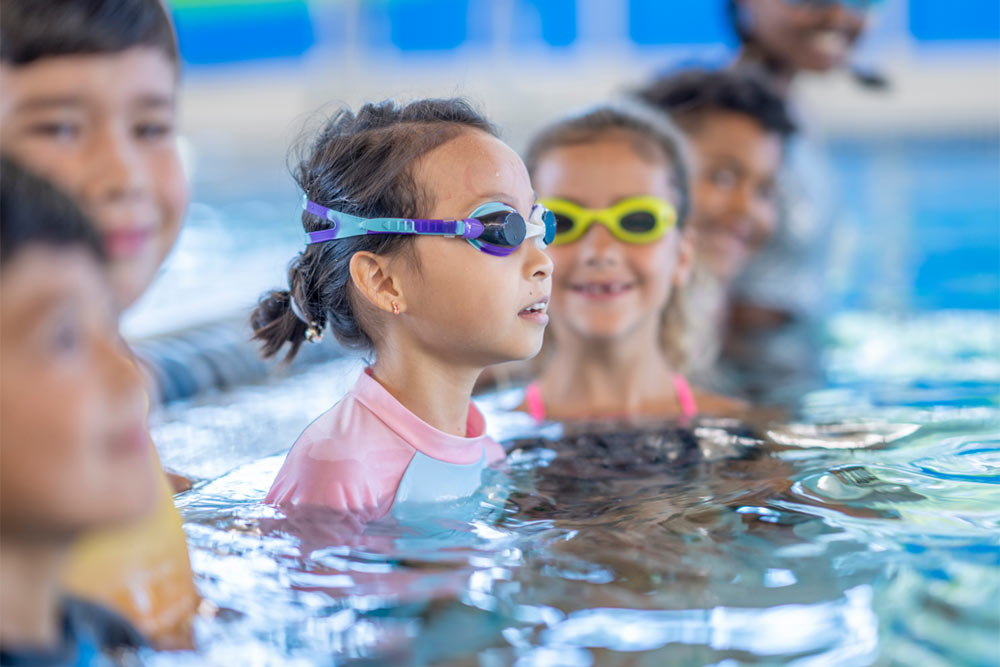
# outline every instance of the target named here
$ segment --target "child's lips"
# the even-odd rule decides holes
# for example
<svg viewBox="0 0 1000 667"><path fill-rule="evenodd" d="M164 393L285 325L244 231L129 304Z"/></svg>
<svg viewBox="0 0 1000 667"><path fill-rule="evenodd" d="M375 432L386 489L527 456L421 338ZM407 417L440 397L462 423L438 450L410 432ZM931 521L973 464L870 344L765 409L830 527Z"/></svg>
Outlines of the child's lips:
<svg viewBox="0 0 1000 667"><path fill-rule="evenodd" d="M519 317L525 319L541 324L547 324L549 320L547 312L549 297L545 296L521 310L518 314Z"/></svg>
<svg viewBox="0 0 1000 667"><path fill-rule="evenodd" d="M124 456L141 455L147 453L152 445L148 429L144 420L140 420L115 433L111 440L110 450L113 455Z"/></svg>
<svg viewBox="0 0 1000 667"><path fill-rule="evenodd" d="M153 235L153 227L134 226L105 232L103 238L105 248L111 258L116 259L127 258L139 254L151 239Z"/></svg>
<svg viewBox="0 0 1000 667"><path fill-rule="evenodd" d="M809 44L813 49L827 57L832 58L836 58L844 55L849 50L850 44L850 37L845 32L838 30L825 29L814 31L809 37Z"/></svg>
<svg viewBox="0 0 1000 667"><path fill-rule="evenodd" d="M607 301L615 299L631 291L634 287L634 283L622 281L604 281L598 282L575 283L570 285L570 290L574 293L588 300L595 301Z"/></svg>

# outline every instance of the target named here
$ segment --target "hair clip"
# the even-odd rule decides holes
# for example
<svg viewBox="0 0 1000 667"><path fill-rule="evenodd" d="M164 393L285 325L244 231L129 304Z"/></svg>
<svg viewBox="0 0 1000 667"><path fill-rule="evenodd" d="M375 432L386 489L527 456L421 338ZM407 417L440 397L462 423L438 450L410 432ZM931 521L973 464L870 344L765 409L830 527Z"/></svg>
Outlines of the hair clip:
<svg viewBox="0 0 1000 667"><path fill-rule="evenodd" d="M293 294L289 294L289 305L292 312L298 319L308 325L305 334L305 339L311 343L319 343L322 339L322 330L316 321L307 319L298 305Z"/></svg>
<svg viewBox="0 0 1000 667"><path fill-rule="evenodd" d="M317 323L313 320L309 325L305 332L305 339L311 343L318 343L322 341L322 332Z"/></svg>

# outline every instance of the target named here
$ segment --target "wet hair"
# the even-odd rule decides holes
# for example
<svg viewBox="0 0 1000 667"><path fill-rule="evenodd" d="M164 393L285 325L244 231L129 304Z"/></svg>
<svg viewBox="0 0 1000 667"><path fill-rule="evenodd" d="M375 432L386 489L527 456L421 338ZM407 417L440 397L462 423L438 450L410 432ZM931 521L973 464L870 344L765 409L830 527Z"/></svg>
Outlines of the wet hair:
<svg viewBox="0 0 1000 667"><path fill-rule="evenodd" d="M135 47L150 47L158 49L172 62L178 63L178 46L171 18L162 0L17 0L0 0L0 62L15 66L23 66L43 58L59 56L107 54L119 53Z"/></svg>
<svg viewBox="0 0 1000 667"><path fill-rule="evenodd" d="M72 199L49 182L33 174L11 159L3 156L0 160L0 267L4 266L28 247L43 246L62 248L79 247L91 254L102 265L107 259L98 233L90 220Z"/></svg>
<svg viewBox="0 0 1000 667"><path fill-rule="evenodd" d="M690 170L687 145L683 137L669 120L665 119L656 109L640 101L621 100L603 103L580 110L555 121L538 132L530 142L525 154L525 164L532 177L542 156L555 148L594 143L607 138L621 137L629 142L639 156L651 161L662 160L670 167L671 179L670 184L676 191L679 199L677 203L678 227L684 227L690 210L689 176Z"/></svg>
<svg viewBox="0 0 1000 667"><path fill-rule="evenodd" d="M636 97L668 114L677 125L688 131L696 131L705 114L714 111L730 112L750 117L767 132L778 136L783 140L795 133L797 128L783 99L762 76L751 71L690 69L663 76L634 91Z"/></svg>
<svg viewBox="0 0 1000 667"><path fill-rule="evenodd" d="M476 129L496 137L497 129L464 99L424 99L401 106L392 101L364 105L356 112L341 108L328 120L311 143L302 146L293 177L308 199L324 207L359 217L419 217L435 204L430 195L421 187L411 167L418 158L465 132ZM357 251L389 256L412 247L413 236L389 234L351 237L307 246L290 264L288 272L289 290L276 290L262 296L251 319L255 339L261 341L264 357L274 356L286 342L291 344L285 360L294 358L310 326L321 332L328 325L340 343L347 347L369 351L374 348L373 328L350 277L350 260ZM302 224L307 233L330 228L328 219L303 211ZM292 299L299 312L294 313Z"/></svg>
<svg viewBox="0 0 1000 667"><path fill-rule="evenodd" d="M666 116L655 108L635 99L601 103L564 117L542 129L531 141L526 152L525 163L532 178L544 154L557 148L595 143L606 139L620 137L626 140L636 153L646 160L667 162L670 174L670 185L677 193L677 224L680 229L685 226L691 208L689 178L690 170L687 144L683 136ZM683 290L674 289L662 315L661 342L669 360L679 370L686 369L688 345L686 339L687 306ZM545 343L537 358L539 364L543 364L555 341L547 329Z"/></svg>

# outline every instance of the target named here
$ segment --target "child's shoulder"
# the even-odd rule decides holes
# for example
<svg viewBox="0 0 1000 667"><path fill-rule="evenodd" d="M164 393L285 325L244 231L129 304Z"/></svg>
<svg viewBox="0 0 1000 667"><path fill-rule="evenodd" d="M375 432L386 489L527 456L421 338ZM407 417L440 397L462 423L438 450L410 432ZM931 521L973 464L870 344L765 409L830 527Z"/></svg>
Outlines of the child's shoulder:
<svg viewBox="0 0 1000 667"><path fill-rule="evenodd" d="M307 448L314 451L320 450L326 454L325 458L337 456L342 454L354 458L358 453L355 443L366 442L366 448L384 448L414 450L389 425L364 402L359 400L353 393L349 393L305 428L296 441L293 449Z"/></svg>
<svg viewBox="0 0 1000 667"><path fill-rule="evenodd" d="M318 505L350 512L373 512L377 515L388 506L400 478L417 450L388 427L375 413L349 393L339 402L309 425L293 445L268 494L266 502L282 505Z"/></svg>

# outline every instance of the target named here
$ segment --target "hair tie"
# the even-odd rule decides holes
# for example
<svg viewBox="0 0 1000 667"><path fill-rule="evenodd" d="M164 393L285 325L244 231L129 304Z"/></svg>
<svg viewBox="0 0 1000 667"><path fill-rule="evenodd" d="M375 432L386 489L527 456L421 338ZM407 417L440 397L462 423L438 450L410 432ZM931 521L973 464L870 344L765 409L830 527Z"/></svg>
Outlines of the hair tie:
<svg viewBox="0 0 1000 667"><path fill-rule="evenodd" d="M315 320L310 321L304 315L297 303L294 294L289 293L289 300L290 308L294 315L301 321L307 325L305 333L305 339L311 343L319 343L322 339L322 331L318 324Z"/></svg>

